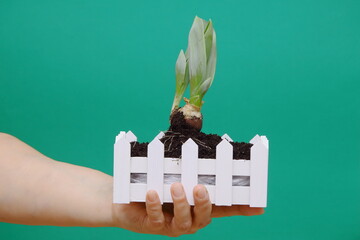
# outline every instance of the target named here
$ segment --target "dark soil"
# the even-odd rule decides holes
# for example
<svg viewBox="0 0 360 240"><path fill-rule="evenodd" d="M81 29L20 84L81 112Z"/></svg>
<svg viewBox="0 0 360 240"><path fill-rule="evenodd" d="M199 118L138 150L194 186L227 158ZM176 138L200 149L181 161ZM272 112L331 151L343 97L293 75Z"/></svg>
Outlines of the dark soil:
<svg viewBox="0 0 360 240"><path fill-rule="evenodd" d="M159 140L164 143L165 157L174 158L181 158L181 150L182 144L186 142L190 137L198 145L199 149L199 158L216 158L216 146L222 141L221 136L214 134L206 134L202 132L196 130L188 126L185 121L181 112L176 112L172 118L171 125L168 131L165 132L165 136ZM251 143L239 142L230 142L233 146L233 159L245 159L250 160L250 149L252 145ZM136 156L147 157L147 149L148 143L131 142L131 154L134 158Z"/></svg>

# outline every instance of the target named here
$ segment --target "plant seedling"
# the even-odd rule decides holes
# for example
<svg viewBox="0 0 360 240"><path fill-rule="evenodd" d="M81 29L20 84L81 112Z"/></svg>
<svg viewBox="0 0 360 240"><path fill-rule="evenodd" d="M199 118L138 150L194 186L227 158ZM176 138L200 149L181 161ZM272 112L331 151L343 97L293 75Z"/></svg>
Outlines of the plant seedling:
<svg viewBox="0 0 360 240"><path fill-rule="evenodd" d="M193 129L200 131L202 127L203 117L201 113L201 108L203 104L203 97L211 86L214 79L216 64L216 36L211 19L207 21L196 16L190 31L188 39L188 47L185 54L183 50L180 51L175 67L176 77L176 86L175 95L171 111L170 122L172 126L179 124L174 120L174 116L181 116L185 121L185 125L181 127L188 129ZM179 107L182 98L186 89L190 83L190 98L184 98L185 104L183 107Z"/></svg>

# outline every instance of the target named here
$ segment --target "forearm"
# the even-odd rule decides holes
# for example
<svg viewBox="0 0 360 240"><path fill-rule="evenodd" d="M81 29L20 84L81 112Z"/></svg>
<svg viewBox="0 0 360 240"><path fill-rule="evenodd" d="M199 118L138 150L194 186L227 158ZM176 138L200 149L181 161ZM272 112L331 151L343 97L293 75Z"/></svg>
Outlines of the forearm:
<svg viewBox="0 0 360 240"><path fill-rule="evenodd" d="M8 135L1 134L0 139L0 221L13 223L37 225L80 226L114 226L112 216L112 177L98 171L87 168L56 161L48 158L17 139Z"/></svg>

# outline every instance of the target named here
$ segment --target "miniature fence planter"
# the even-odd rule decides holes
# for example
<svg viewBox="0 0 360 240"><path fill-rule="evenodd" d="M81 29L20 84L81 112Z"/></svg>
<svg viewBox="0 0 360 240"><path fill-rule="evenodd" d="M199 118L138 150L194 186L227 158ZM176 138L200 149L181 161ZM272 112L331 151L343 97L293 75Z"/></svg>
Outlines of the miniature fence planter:
<svg viewBox="0 0 360 240"><path fill-rule="evenodd" d="M231 139L226 133L222 138L224 139L217 145L216 152L216 159L208 159L198 158L198 145L190 138L183 144L181 158L164 158L164 144L159 140L164 134L162 132L155 137L153 141L148 144L148 157L131 157L131 147L130 143L137 140L136 136L130 131L126 133L122 131L116 138L114 146L114 185L113 202L122 204L133 202L145 202L146 194L147 190L155 190L159 195L161 202L172 202L170 191L171 184L164 183L164 174L181 174L181 183L183 184L189 205L194 205L193 194L193 189L198 183L198 177L202 175L215 175L215 185L205 185L209 193L210 199L213 204L225 206L236 205L250 205L250 207L266 207L267 201L268 152L268 141L266 137L257 135L249 142L253 144L250 151L250 160L233 160L233 149L231 143ZM250 182L249 186L233 186L233 177L238 176L246 176L250 178ZM131 183L131 173L147 174L147 179L146 183Z"/></svg>

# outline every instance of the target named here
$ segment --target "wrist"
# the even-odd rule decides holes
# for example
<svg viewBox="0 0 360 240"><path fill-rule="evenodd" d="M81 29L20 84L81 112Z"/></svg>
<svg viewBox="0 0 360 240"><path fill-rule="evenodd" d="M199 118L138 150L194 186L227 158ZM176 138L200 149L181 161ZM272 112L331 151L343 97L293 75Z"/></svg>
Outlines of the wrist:
<svg viewBox="0 0 360 240"><path fill-rule="evenodd" d="M124 222L125 224L125 222L123 218L123 205L121 204L113 204L112 202L111 209L111 215L112 213L111 220L112 218L111 226L114 227L122 228L126 228Z"/></svg>

